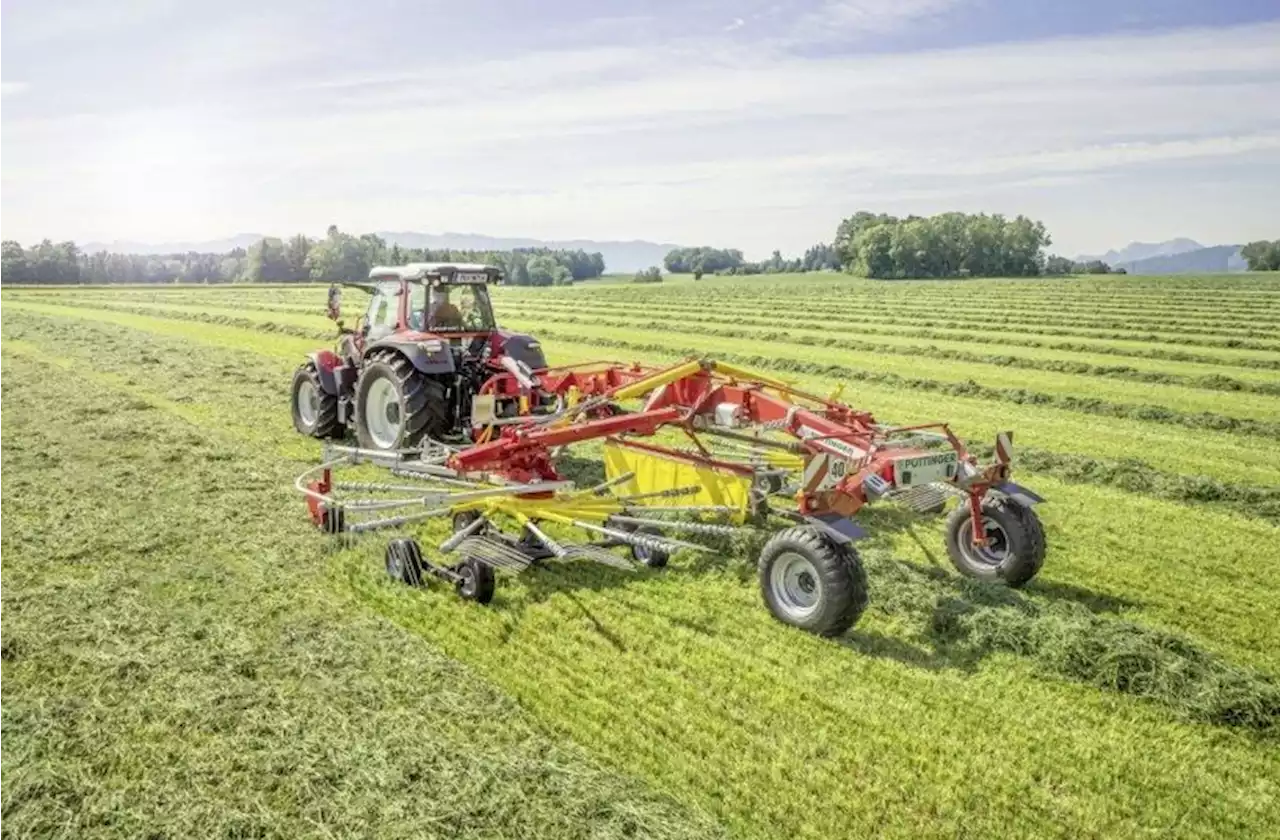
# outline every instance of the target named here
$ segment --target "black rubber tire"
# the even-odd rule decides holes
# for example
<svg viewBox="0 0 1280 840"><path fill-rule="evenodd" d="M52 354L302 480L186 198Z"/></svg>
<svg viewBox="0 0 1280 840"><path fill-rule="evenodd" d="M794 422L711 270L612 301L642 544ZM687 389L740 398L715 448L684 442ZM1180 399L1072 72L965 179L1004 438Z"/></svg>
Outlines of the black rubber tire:
<svg viewBox="0 0 1280 840"><path fill-rule="evenodd" d="M447 411L445 385L421 373L403 356L397 353L383 353L369 359L362 370L356 389L355 412L357 437L361 448L380 450L384 448L375 442L368 430L365 413L365 402L368 392L376 380L385 378L391 381L399 400L399 411L402 419L399 435L387 451L413 448L420 444L425 435L438 439L452 430L454 424Z"/></svg>
<svg viewBox="0 0 1280 840"><path fill-rule="evenodd" d="M989 582L999 583L1016 588L1026 584L1037 574L1044 562L1046 551L1046 541L1043 526L1034 510L1003 496L995 496L983 501L983 515L999 527L1007 544L996 547L1005 551L1005 558L998 563L985 563L970 550L971 544L971 515L968 503L963 501L947 518L945 535L947 551L956 569L966 576Z"/></svg>
<svg viewBox="0 0 1280 840"><path fill-rule="evenodd" d="M652 549L631 544L629 546L632 557L638 563L653 569L663 568L667 566L670 558L669 552L657 549ZM641 526L634 531L638 533L660 536L661 532L655 526Z"/></svg>
<svg viewBox="0 0 1280 840"><path fill-rule="evenodd" d="M480 511L466 511L455 514L452 518L452 527L455 534L463 530L472 524L477 519L481 517ZM478 533L483 534L488 528L483 526Z"/></svg>
<svg viewBox="0 0 1280 840"><path fill-rule="evenodd" d="M324 390L318 371L313 363L307 362L296 369L291 386L291 410L294 426L299 433L320 439L333 439L343 437L344 430L338 419L338 408L339 400L337 394L329 394ZM317 411L316 420L313 425L308 426L304 421L299 410L299 392L304 382L310 382L317 395Z"/></svg>
<svg viewBox="0 0 1280 840"><path fill-rule="evenodd" d="M388 543L385 553L385 562L388 575L394 580L409 586L419 586L422 582L423 558L419 543L411 538L396 538Z"/></svg>
<svg viewBox="0 0 1280 840"><path fill-rule="evenodd" d="M760 587L766 606L779 621L825 637L837 636L847 631L858 619L869 603L867 577L857 552L850 546L837 544L812 526L797 526L780 532L770 539L761 552L758 565ZM798 555L811 565L817 577L810 579L818 592L815 604L804 615L787 606L787 598L775 585L774 566L787 555Z"/></svg>
<svg viewBox="0 0 1280 840"><path fill-rule="evenodd" d="M474 558L468 558L454 567L453 571L463 578L456 583L456 591L461 598L483 604L491 603L496 587L496 578L492 567Z"/></svg>

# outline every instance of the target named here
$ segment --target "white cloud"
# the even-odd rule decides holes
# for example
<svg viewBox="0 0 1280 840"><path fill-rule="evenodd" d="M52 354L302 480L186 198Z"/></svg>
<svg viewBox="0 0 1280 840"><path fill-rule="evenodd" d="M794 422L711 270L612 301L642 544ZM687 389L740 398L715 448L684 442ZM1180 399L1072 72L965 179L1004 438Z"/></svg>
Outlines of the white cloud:
<svg viewBox="0 0 1280 840"><path fill-rule="evenodd" d="M93 238L197 238L242 229L319 232L331 221L352 229L465 229L546 237L619 236L739 245L751 253L797 249L829 235L839 217L858 208L924 212L955 208L1038 213L1071 251L1101 250L1128 235L1117 228L1127 217L1148 224L1186 224L1188 208L1168 206L1168 188L1218 195L1230 172L1165 174L1158 188L1147 182L1160 167L1223 167L1246 161L1280 195L1280 24L1225 29L1014 44L910 54L799 56L788 51L789 39L743 44L731 37L509 54L433 50L375 73L328 61L312 77L226 88L222 97L104 115L24 117L4 121L4 208L15 235ZM1280 217L1278 200L1250 187L1241 203L1198 208L1203 228L1166 230L1213 239L1212 229ZM845 27L888 26L905 14L935 14L938 2L844 4ZM269 52L270 38L250 39L254 57Z"/></svg>
<svg viewBox="0 0 1280 840"><path fill-rule="evenodd" d="M801 17L792 30L791 37L798 42L818 43L836 41L895 30L919 19L933 17L961 4L964 0L828 0L815 10Z"/></svg>

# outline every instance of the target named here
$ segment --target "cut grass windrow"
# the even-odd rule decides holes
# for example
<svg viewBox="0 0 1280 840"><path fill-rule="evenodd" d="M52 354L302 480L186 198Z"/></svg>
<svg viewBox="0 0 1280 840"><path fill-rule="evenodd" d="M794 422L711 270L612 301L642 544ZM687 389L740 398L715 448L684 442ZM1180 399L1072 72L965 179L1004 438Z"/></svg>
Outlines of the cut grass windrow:
<svg viewBox="0 0 1280 840"><path fill-rule="evenodd" d="M1032 334L1005 333L984 333L976 339L971 331L962 328L942 329L907 329L880 327L873 322L853 323L844 321L822 327L826 331L854 336L870 335L910 339L921 339L969 344L998 345L1077 353L1127 357L1228 367L1280 370L1280 359L1236 354L1226 355L1213 355L1163 348L1145 347L1134 341L1121 344L1045 341ZM597 318L616 316L616 312L604 307L593 312L590 307L566 302L532 300L520 308L517 312L563 320L567 318L581 318L583 323L595 323ZM713 324L726 324L757 327L778 330L783 323L777 318L725 317L714 311L697 314L698 321ZM266 311L300 312L304 307L290 306L286 307L272 307ZM643 314L633 317L652 317L647 307ZM800 328L814 328L802 323ZM668 320L664 324L681 322ZM313 312L315 307L305 307Z"/></svg>
<svg viewBox="0 0 1280 840"><path fill-rule="evenodd" d="M1187 376L1123 365L1100 365L1063 360L1031 358L1008 354L986 354L936 346L874 343L853 339L851 335L801 335L779 330L761 332L742 329L718 328L692 322L610 320L570 315L557 315L549 323L569 325L578 324L647 332L705 335L766 342L846 349L855 346L859 351L949 360L1069 374L1164 384L1210 390L1256 393L1280 397L1280 377L1273 381L1249 381L1222 375ZM521 313L525 319L536 313Z"/></svg>
<svg viewBox="0 0 1280 840"><path fill-rule="evenodd" d="M1276 328L1233 327L1215 328L1190 319L1153 318L1146 324L1143 319L1091 318L1035 313L1026 314L994 312L989 308L977 307L971 311L944 306L919 306L908 305L882 308L866 304L847 305L830 301L817 302L807 297L792 295L776 301L758 301L750 298L732 301L691 299L686 303L671 302L664 297L658 303L651 292L648 298L640 297L630 300L596 300L596 305L643 308L656 303L659 309L692 308L746 316L767 312L797 322L813 320L815 302L825 317L834 320L866 320L869 314L886 323L918 323L923 326L931 326L934 319L944 318L952 323L977 330L1004 329L1044 325L1047 319L1057 326L1089 330L1121 330L1135 332L1143 331L1260 344L1259 349L1280 350Z"/></svg>
<svg viewBox="0 0 1280 840"><path fill-rule="evenodd" d="M1239 409L1255 411L1262 417L1239 417L1211 411L1195 411L1196 403L1211 404L1206 398L1193 399L1195 391L1183 391L1181 402L1192 404L1192 409L1116 402L1099 397L1083 396L1091 391L1085 383L1077 384L1067 379L1044 384L1059 388L1057 393L1038 390L1034 387L995 387L959 377L956 371L947 369L957 377L948 381L867 368L854 368L845 364L812 362L803 358L780 356L763 357L726 348L703 347L699 353L710 353L727 359L788 372L808 373L973 398L1044 406L1094 415L1119 417L1270 438L1280 438L1280 422L1269 419L1280 407L1266 401ZM318 318L286 316L291 322L282 323L239 316L228 316L176 309L125 308L116 311L147 315L158 313L177 319L221 324L322 340L325 331L320 327L313 329L302 324L324 322ZM608 333L593 327L595 334L588 339L599 345L645 352L667 347L675 354L692 354L694 350L665 343L653 344L607 337ZM544 339L580 340L581 337L550 330L540 324L528 324Z"/></svg>
<svg viewBox="0 0 1280 840"><path fill-rule="evenodd" d="M1041 393L1024 389L998 388L971 382L949 382L882 372L853 369L842 365L731 352L716 352L716 356L732 363L783 372L802 373L843 380L884 384L895 388L1012 403L1040 406L1093 415L1127 418L1150 422L1219 431L1280 440L1280 423L1226 416L1210 412L1186 413L1161 406L1114 403L1091 398ZM705 350L691 347L680 347L660 342L642 342L619 339L592 338L592 342L602 346L637 352L665 352L688 357L705 356ZM578 336L542 329L540 338L568 341L580 340Z"/></svg>
<svg viewBox="0 0 1280 840"><path fill-rule="evenodd" d="M831 321L846 328L862 323L919 328L951 329L972 335L1001 334L1007 331L1040 336L1068 336L1078 338L1192 346L1233 350L1251 350L1269 353L1280 353L1280 343L1274 331L1262 335L1273 340L1193 334L1179 330L1164 332L1150 329L1136 330L1121 324L1119 329L1093 329L1066 327L1057 318L1050 324L1028 321L959 320L936 310L920 317L904 317L888 311L881 313L862 308L843 313L822 308L822 312ZM704 310L723 316L748 318L760 316L764 310L757 306L739 308L702 305L692 302L686 305L672 305L654 301L634 303L635 309L654 316L663 315L696 320ZM773 326L813 322L814 309L798 308L794 301L789 309L778 308L769 312ZM566 299L561 305L579 313L598 312L605 316L617 312L617 305L595 301Z"/></svg>

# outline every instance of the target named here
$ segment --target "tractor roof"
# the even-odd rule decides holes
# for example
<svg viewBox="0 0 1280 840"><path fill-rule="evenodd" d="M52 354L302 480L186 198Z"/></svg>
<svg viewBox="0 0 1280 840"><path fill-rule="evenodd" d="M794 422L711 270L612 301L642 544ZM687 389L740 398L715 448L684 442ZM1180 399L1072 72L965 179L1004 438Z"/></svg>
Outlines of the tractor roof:
<svg viewBox="0 0 1280 840"><path fill-rule="evenodd" d="M412 281L426 281L434 283L458 283L499 282L502 277L502 269L494 266L476 263L432 263L420 262L397 266L376 266L370 270L370 279L385 279L391 277Z"/></svg>

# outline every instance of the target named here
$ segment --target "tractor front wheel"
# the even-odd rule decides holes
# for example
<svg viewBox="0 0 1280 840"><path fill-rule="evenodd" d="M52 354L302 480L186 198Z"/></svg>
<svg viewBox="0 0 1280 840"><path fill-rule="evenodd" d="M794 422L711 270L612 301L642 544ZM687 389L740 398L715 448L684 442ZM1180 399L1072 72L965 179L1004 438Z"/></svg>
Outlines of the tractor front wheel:
<svg viewBox="0 0 1280 840"><path fill-rule="evenodd" d="M982 508L986 545L976 545L973 540L972 516L969 503L962 503L949 516L946 526L946 546L953 564L964 575L980 580L1004 584L1016 588L1028 583L1039 571L1044 561L1046 549L1044 528L1034 510L1007 498L997 496L983 501Z"/></svg>
<svg viewBox="0 0 1280 840"><path fill-rule="evenodd" d="M441 383L417 371L409 360L397 354L379 356L367 364L359 379L356 403L356 427L359 443L362 448L386 451L410 449L420 444L424 436L440 438L452 428L445 403L445 389Z"/></svg>
<svg viewBox="0 0 1280 840"><path fill-rule="evenodd" d="M338 418L338 395L325 392L315 363L308 362L297 369L293 378L291 392L291 407L292 417L296 430L302 434L322 439L341 438L343 430Z"/></svg>
<svg viewBox="0 0 1280 840"><path fill-rule="evenodd" d="M774 617L783 622L822 636L832 637L842 634L856 622L868 604L867 579L859 557L851 546L838 544L811 526L797 526L778 533L766 544L759 558L759 580L765 603Z"/></svg>

